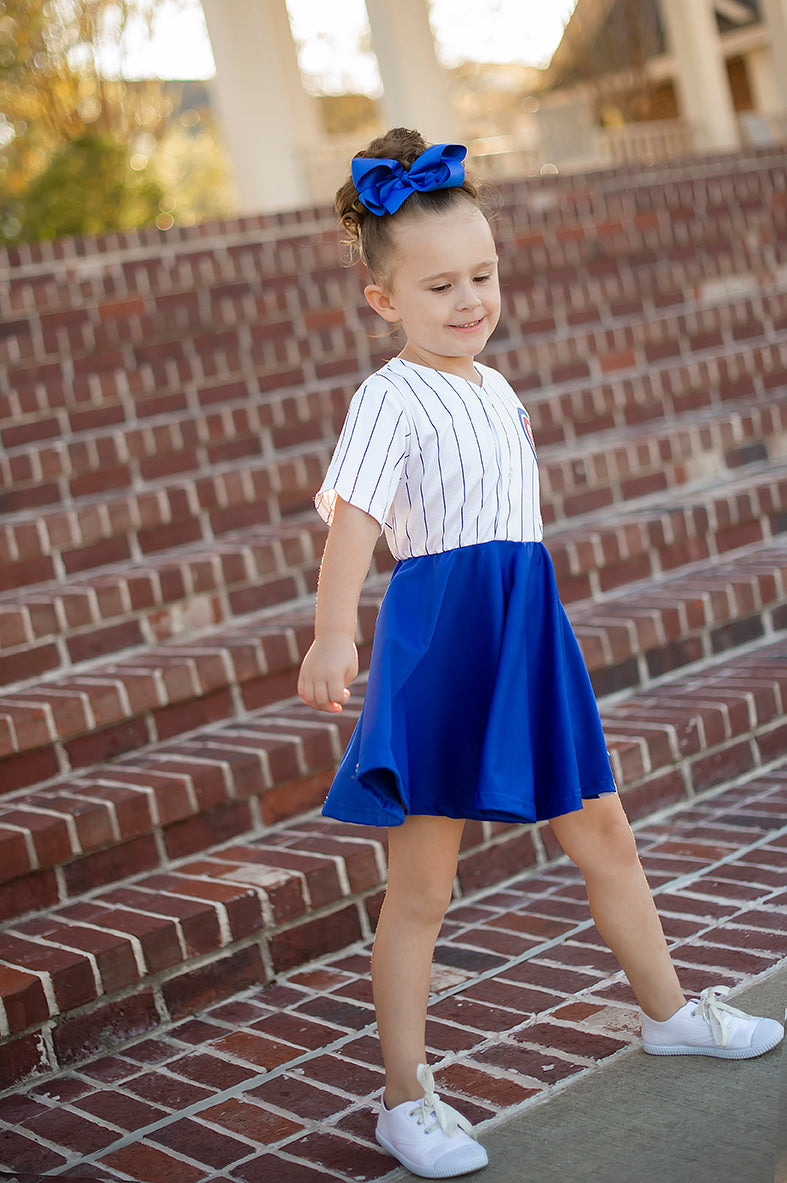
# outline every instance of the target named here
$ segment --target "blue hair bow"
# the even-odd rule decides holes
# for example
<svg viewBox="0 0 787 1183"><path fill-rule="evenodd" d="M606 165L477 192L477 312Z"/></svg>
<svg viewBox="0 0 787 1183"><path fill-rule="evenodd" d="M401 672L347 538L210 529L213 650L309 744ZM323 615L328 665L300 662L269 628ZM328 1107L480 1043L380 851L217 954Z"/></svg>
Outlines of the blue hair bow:
<svg viewBox="0 0 787 1183"><path fill-rule="evenodd" d="M351 173L361 203L376 216L395 213L414 191L424 192L461 186L465 180L464 159L468 150L463 146L454 144L437 144L425 150L407 171L396 159L357 157L352 159Z"/></svg>

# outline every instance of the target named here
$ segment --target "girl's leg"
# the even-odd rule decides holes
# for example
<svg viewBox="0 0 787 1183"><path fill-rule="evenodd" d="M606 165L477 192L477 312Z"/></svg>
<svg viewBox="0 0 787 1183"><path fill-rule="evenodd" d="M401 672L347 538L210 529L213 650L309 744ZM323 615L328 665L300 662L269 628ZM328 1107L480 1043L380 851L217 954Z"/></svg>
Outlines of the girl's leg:
<svg viewBox="0 0 787 1183"><path fill-rule="evenodd" d="M386 1073L385 1103L389 1108L420 1097L424 1093L415 1076L418 1063L425 1063L425 1024L434 946L451 897L464 821L441 817L410 815L401 826L389 829L389 861L387 890L377 926L372 957L372 985L383 1059Z"/></svg>
<svg viewBox="0 0 787 1183"><path fill-rule="evenodd" d="M562 848L583 873L592 915L599 932L620 963L643 1011L654 1020L663 1021L671 1017L685 1002L670 956L656 908L636 851L635 841L619 798L616 794L586 801L581 810L552 819L550 824Z"/></svg>

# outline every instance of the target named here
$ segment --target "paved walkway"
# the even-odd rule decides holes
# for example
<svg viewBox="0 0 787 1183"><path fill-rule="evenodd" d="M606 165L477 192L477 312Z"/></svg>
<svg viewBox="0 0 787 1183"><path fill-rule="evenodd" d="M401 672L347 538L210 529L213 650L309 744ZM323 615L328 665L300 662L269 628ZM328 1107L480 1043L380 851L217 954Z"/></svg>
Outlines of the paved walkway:
<svg viewBox="0 0 787 1183"><path fill-rule="evenodd" d="M603 1067L585 1075L560 1094L499 1125L483 1136L491 1164L479 1179L486 1183L523 1183L524 1178L546 1183L664 1183L775 1183L787 1183L787 1054L782 1047L752 1062L722 1062L700 1057L646 1057L639 1049L631 1049ZM736 994L736 1004L753 1012L783 1018L787 989L787 966L783 965L755 985ZM412 1179L405 1170L390 1176L390 1181ZM782 1173L774 1174L777 1160Z"/></svg>
<svg viewBox="0 0 787 1183"><path fill-rule="evenodd" d="M536 1178L542 1183L574 1183L601 1176L609 1183L668 1179L672 1183L771 1183L782 1048L753 1063L645 1057L637 1047L637 1012L629 989L594 929L577 872L565 862L452 906L436 954L428 1038L439 1091L477 1123L493 1162L480 1178L490 1183ZM157 1036L0 1101L0 1163L25 1183L46 1177L143 1183L344 1183L411 1178L375 1145L370 1100L383 1084L368 983L368 946L358 946L263 988L245 992ZM744 996L765 1013L782 1018L787 994L787 766L782 766L637 828L640 848L687 991L715 984L749 988Z"/></svg>

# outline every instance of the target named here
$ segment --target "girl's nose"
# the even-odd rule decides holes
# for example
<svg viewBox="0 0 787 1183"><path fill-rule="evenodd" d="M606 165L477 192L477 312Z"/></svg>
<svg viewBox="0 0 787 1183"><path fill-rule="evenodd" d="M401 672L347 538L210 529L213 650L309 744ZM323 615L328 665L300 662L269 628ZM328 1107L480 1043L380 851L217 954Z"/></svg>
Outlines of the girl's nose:
<svg viewBox="0 0 787 1183"><path fill-rule="evenodd" d="M476 308L480 306L481 300L477 289L472 285L465 285L458 292L457 306L462 309L472 308Z"/></svg>

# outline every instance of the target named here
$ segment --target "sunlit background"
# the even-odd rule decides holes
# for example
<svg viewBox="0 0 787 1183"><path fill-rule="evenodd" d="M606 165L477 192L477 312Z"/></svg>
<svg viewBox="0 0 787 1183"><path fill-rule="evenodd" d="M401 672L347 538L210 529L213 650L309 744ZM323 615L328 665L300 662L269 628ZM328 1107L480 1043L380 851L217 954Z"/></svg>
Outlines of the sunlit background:
<svg viewBox="0 0 787 1183"><path fill-rule="evenodd" d="M15 65L0 82L0 241L56 236L152 222L160 229L234 215L240 206L213 81L216 71L201 0L8 0L0 9L0 49ZM429 9L438 61L446 70L452 105L468 142L480 144L502 135L521 134L538 101L533 97L577 0L432 0ZM363 142L379 131L382 85L364 0L288 0L289 19L305 89L314 96L325 143L344 159L348 140ZM323 158L308 165L316 175L327 176ZM325 200L338 182L330 181L320 199Z"/></svg>
<svg viewBox="0 0 787 1183"><path fill-rule="evenodd" d="M648 163L690 151L776 141L785 134L787 85L781 70L787 38L765 21L756 0L715 0L706 13L710 23L690 53L675 50L692 42L691 3L661 6L653 0L615 0L614 5L563 0L421 0L430 17L439 70L433 74L437 103L405 81L407 58L398 63L387 42L374 47L364 0L285 0L301 73L299 79L282 8L267 10L273 47L287 56L278 84L266 90L272 74L251 57L242 70L232 68L246 46L251 0L216 6L217 72L200 0L0 0L0 244L148 225L164 230L235 215L329 203L343 176L348 155L383 130L388 118L433 120L456 128L481 179L500 180L632 160ZM274 148L289 168L257 176L247 144L267 131L275 138L282 128L280 100L298 109ZM699 86L695 60L704 50L713 85ZM419 95L417 108L396 103L396 86ZM375 48L381 53L387 93L383 89Z"/></svg>
<svg viewBox="0 0 787 1183"><path fill-rule="evenodd" d="M462 61L513 62L544 66L558 43L565 24L576 4L576 0L487 0L431 0L431 18L441 63L453 67ZM376 97L381 91L380 79L371 46L364 0L289 0L288 5L294 35L299 44L299 62L309 87L320 94L359 91ZM206 79L214 74L214 65L200 0L171 0L157 13L152 40L140 20L130 30L121 53L113 46L104 51L103 62L107 71L131 78Z"/></svg>

